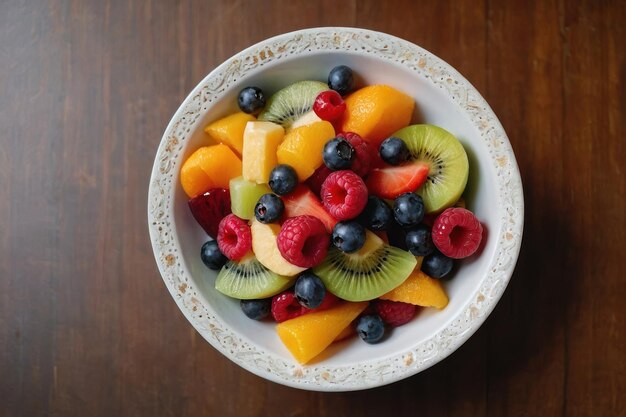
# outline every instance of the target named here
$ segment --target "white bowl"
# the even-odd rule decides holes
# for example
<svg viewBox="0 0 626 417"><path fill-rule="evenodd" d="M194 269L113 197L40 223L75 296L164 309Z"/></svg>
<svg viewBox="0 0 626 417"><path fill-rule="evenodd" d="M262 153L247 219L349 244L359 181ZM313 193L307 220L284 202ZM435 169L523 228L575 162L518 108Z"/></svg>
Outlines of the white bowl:
<svg viewBox="0 0 626 417"><path fill-rule="evenodd" d="M422 371L451 354L477 330L498 302L512 274L521 244L523 221L523 197L520 176L508 138L494 113L473 86L447 63L416 45L383 33L351 28L315 28L285 34L258 43L224 62L199 83L181 105L166 129L157 152L151 178L148 205L149 230L154 252L163 280L180 309L197 331L214 347L238 365L266 379L297 388L322 391L344 391L364 389L391 383ZM337 64L346 64L354 69L363 85L382 83L390 85L414 97L417 104L415 121L438 125L453 133L464 145L470 160L470 178L465 195L471 208L485 227L485 244L479 256L463 261L454 278L445 284L451 302L444 310L426 309L413 321L397 330L383 343L368 345L357 338L336 344L321 359L304 366L297 363L279 340L272 324L247 319L240 310L239 303L216 292L213 287L215 274L201 263L199 252L207 237L193 219L187 206L187 199L179 183L179 170L184 159L208 140L202 129L207 123L236 110L236 95L243 86L255 85L270 93L295 81L307 79L325 80L330 69Z"/></svg>

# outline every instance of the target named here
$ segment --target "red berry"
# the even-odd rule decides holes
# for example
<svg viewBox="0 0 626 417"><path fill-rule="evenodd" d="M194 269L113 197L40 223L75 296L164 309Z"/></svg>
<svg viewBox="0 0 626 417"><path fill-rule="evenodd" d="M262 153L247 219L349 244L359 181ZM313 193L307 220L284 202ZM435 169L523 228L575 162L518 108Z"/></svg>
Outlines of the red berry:
<svg viewBox="0 0 626 417"><path fill-rule="evenodd" d="M303 306L298 302L293 290L289 290L274 296L272 300L271 313L276 322L281 322L287 320L312 312L325 310L330 308L339 303L340 299L328 291L319 307L314 309L310 309Z"/></svg>
<svg viewBox="0 0 626 417"><path fill-rule="evenodd" d="M271 313L275 321L279 323L299 316L303 314L305 309L299 303L295 296L294 291L288 290L273 297L271 305Z"/></svg>
<svg viewBox="0 0 626 417"><path fill-rule="evenodd" d="M375 150L364 140L357 134L352 132L338 134L337 137L343 137L352 145L356 152L356 156L350 169L363 178L369 173L372 166L372 161Z"/></svg>
<svg viewBox="0 0 626 417"><path fill-rule="evenodd" d="M326 255L330 239L325 226L319 219L310 215L304 215L287 219L283 224L277 238L277 245L280 252L287 261L295 265L306 268L312 267L320 263Z"/></svg>
<svg viewBox="0 0 626 417"><path fill-rule="evenodd" d="M318 197L309 190L306 185L301 184L292 192L282 197L285 206L284 213L284 217L287 218L305 215L310 215L315 217L322 221L326 227L327 232L331 234L337 220L332 217L324 207Z"/></svg>
<svg viewBox="0 0 626 417"><path fill-rule="evenodd" d="M428 164L420 161L415 161L399 166L390 166L382 168L378 168L371 171L367 179L367 186L370 193L381 198L393 199L406 192L413 192L423 185L427 179L429 169Z"/></svg>
<svg viewBox="0 0 626 417"><path fill-rule="evenodd" d="M328 168L324 163L306 180L306 183L313 192L319 196L321 191L321 187L324 181L333 171Z"/></svg>
<svg viewBox="0 0 626 417"><path fill-rule="evenodd" d="M393 327L400 326L407 323L415 316L416 310L416 306L412 304L387 300L377 299L372 303L375 311L382 319L385 323Z"/></svg>
<svg viewBox="0 0 626 417"><path fill-rule="evenodd" d="M314 102L313 107L314 112L320 119L331 122L339 119L345 111L346 105L340 94L333 90L329 90L319 93Z"/></svg>
<svg viewBox="0 0 626 417"><path fill-rule="evenodd" d="M331 173L326 179L322 185L321 194L322 202L331 215L338 220L347 220L357 217L366 206L368 197L368 191L362 179L356 174L348 169Z"/></svg>
<svg viewBox="0 0 626 417"><path fill-rule="evenodd" d="M251 230L247 222L232 214L230 214L220 221L217 237L218 245L221 252L227 257L232 260L240 260L247 252L251 250L252 240Z"/></svg>
<svg viewBox="0 0 626 417"><path fill-rule="evenodd" d="M227 215L231 213L231 206L229 189L215 188L193 198L188 201L188 205L194 218L210 237L217 238L219 224L222 219Z"/></svg>
<svg viewBox="0 0 626 417"><path fill-rule="evenodd" d="M447 209L436 218L433 225L431 233L433 242L440 252L449 258L458 259L467 257L475 253L481 243L483 228L481 224L472 212L464 208L456 207Z"/></svg>

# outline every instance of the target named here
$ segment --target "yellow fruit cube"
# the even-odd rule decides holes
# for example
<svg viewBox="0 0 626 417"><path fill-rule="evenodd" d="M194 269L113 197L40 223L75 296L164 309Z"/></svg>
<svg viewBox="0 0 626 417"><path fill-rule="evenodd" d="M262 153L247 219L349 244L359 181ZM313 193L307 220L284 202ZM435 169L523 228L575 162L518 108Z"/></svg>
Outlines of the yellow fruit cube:
<svg viewBox="0 0 626 417"><path fill-rule="evenodd" d="M344 302L327 310L309 313L277 324L276 329L280 338L290 352L299 362L303 364L309 361L326 349L359 314L368 306L368 302Z"/></svg>
<svg viewBox="0 0 626 417"><path fill-rule="evenodd" d="M312 175L315 170L323 163L322 158L322 151L326 142L335 136L335 132L332 124L326 121L320 121L296 128L290 131L285 137L277 152L278 163L292 166L297 173L299 181L302 182Z"/></svg>
<svg viewBox="0 0 626 417"><path fill-rule="evenodd" d="M184 190L189 197L194 197L213 188L228 188L230 179L241 175L242 165L240 159L228 146L221 144L198 148L183 164L180 176L181 184Z"/></svg>
<svg viewBox="0 0 626 417"><path fill-rule="evenodd" d="M243 140L244 132L247 122L256 120L254 116L241 112L237 112L213 122L207 126L206 125L205 131L211 138L220 143L226 144L230 147L241 157L243 150Z"/></svg>
<svg viewBox="0 0 626 417"><path fill-rule="evenodd" d="M421 271L415 270L402 284L391 291L381 296L379 298L394 301L403 302L425 307L435 307L442 310L448 303L448 297L439 280L434 279L428 276Z"/></svg>
<svg viewBox="0 0 626 417"><path fill-rule="evenodd" d="M243 176L246 180L262 184L268 183L271 170L277 165L277 159L276 152L284 137L284 130L282 126L271 122L253 121L247 123L243 135L244 140L242 157L243 169Z"/></svg>

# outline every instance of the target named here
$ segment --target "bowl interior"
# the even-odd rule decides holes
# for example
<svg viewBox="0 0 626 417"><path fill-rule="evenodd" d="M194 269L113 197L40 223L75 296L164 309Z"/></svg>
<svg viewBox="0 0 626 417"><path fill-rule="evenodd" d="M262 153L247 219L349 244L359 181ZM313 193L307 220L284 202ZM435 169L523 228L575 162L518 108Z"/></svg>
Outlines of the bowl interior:
<svg viewBox="0 0 626 417"><path fill-rule="evenodd" d="M502 225L502 218L498 214L501 204L495 182L496 171L487 147L477 128L445 89L437 86L425 76L421 76L398 63L354 52L328 51L301 56L295 55L277 62L269 62L248 78L236 80L229 89L225 90L219 99L209 104L190 132L191 136L179 157L181 161L199 147L211 142L202 130L207 123L236 110L236 94L243 86L254 85L261 87L268 95L297 80L312 79L324 81L330 69L337 64L347 64L359 74L359 85L388 84L413 97L417 103L413 122L435 124L451 132L462 142L469 156L470 166L469 182L464 195L470 208L485 226L485 244L479 255L462 261L454 272L453 278L444 282L451 303L443 310L423 309L415 320L393 331L393 335L377 345L368 345L354 338L337 344L311 364L350 366L402 353L441 330L462 312L475 295L495 255L497 238ZM175 174L174 226L182 249L182 260L188 270L201 302L210 305L216 316L235 332L259 348L273 353L289 361L295 362L277 337L272 323L249 320L241 312L237 301L222 295L213 288L216 273L207 269L200 260L199 249L208 238L192 217L187 206L187 199Z"/></svg>

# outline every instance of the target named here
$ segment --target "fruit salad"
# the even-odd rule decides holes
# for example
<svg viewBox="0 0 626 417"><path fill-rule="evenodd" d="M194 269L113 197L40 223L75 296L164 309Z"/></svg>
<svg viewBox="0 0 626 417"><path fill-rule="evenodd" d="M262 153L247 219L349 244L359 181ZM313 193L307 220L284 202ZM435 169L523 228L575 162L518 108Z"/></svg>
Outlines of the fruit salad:
<svg viewBox="0 0 626 417"><path fill-rule="evenodd" d="M341 64L330 71L327 82L306 79L284 87L266 99L265 92L256 86L245 87L238 95L238 111L206 125L207 143L186 159L180 173L181 186L188 196L191 213L210 238L200 249L201 260L210 269L219 271L213 285L222 295L239 300L243 316L274 323L277 334L298 363L308 363L336 341L357 336L368 344L379 343L390 337L388 328L401 326L415 319L423 308L444 309L449 301L442 278L451 279L454 260L473 256L481 245L483 226L461 198L469 176L468 158L462 144L443 127L412 123L415 99L389 85L355 86L353 70Z"/></svg>

